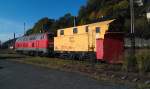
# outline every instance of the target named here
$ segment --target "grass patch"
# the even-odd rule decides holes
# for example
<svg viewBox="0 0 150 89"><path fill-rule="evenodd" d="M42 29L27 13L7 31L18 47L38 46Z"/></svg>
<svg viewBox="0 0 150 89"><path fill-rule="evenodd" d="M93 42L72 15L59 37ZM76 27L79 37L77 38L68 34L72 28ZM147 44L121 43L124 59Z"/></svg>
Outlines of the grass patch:
<svg viewBox="0 0 150 89"><path fill-rule="evenodd" d="M54 69L71 69L80 68L84 68L88 66L90 66L90 64L86 62L74 61L70 60L66 60L54 58L50 58L42 57L43 58L39 57L33 57L31 58L25 59L24 62L26 63L39 65Z"/></svg>
<svg viewBox="0 0 150 89"><path fill-rule="evenodd" d="M139 72L143 72L141 73L146 72L150 72L150 50L145 50L141 52L136 55L137 60L138 64Z"/></svg>
<svg viewBox="0 0 150 89"><path fill-rule="evenodd" d="M150 72L150 50L148 49L142 49L140 50L136 50L135 56L131 56L130 54L126 54L124 60L123 66L122 67L124 71L133 72L146 73Z"/></svg>
<svg viewBox="0 0 150 89"><path fill-rule="evenodd" d="M23 58L25 57L21 55L11 54L0 54L0 58L1 60L10 59L12 59Z"/></svg>
<svg viewBox="0 0 150 89"><path fill-rule="evenodd" d="M137 86L137 89L150 89L150 85L148 84L149 85L145 84L141 84Z"/></svg>
<svg viewBox="0 0 150 89"><path fill-rule="evenodd" d="M16 54L14 50L8 50L0 49L0 60L11 59L26 58L24 57L27 57L22 55Z"/></svg>

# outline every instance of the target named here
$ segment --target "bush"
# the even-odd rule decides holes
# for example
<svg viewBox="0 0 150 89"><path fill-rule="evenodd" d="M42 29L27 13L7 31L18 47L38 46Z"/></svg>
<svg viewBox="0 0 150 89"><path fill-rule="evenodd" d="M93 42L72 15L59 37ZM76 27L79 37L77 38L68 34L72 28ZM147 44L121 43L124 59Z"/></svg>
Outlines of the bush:
<svg viewBox="0 0 150 89"><path fill-rule="evenodd" d="M141 52L136 55L136 60L137 58L139 72L150 72L150 52L149 54L150 51L146 50L145 50Z"/></svg>
<svg viewBox="0 0 150 89"><path fill-rule="evenodd" d="M135 56L127 55L126 54L123 65L123 70L128 71L133 71L131 72L135 71L133 72L137 71L137 61Z"/></svg>
<svg viewBox="0 0 150 89"><path fill-rule="evenodd" d="M150 72L150 50L144 49L141 50L141 49L137 51L136 52L135 56L132 56L129 54L126 55L125 58L123 65L123 70L128 71L133 71L131 72L139 71L141 73Z"/></svg>
<svg viewBox="0 0 150 89"><path fill-rule="evenodd" d="M137 89L150 89L150 85L148 84L149 85L145 84L139 84L137 87Z"/></svg>

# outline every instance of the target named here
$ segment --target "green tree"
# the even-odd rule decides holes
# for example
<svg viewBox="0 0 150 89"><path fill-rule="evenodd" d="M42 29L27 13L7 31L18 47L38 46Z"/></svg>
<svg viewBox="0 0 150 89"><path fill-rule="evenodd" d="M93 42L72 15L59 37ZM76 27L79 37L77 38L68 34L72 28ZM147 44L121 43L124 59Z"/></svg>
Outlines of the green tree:
<svg viewBox="0 0 150 89"><path fill-rule="evenodd" d="M81 6L79 11L78 14L76 21L77 21L77 25L80 25L92 23L98 21L100 21L100 19L119 19L121 24L117 24L117 22L113 23L116 25L110 27L111 29L111 31L119 31L119 29L123 29L122 31L129 33L130 31L130 15L129 0L87 0L87 4L83 6ZM47 18L47 17L41 19L35 24L33 28L29 29L27 32L28 35L42 32L54 32L56 36L57 29L60 29L74 26L74 16L73 16L69 13L68 13L56 20ZM144 6L138 7L135 3L135 19L136 17L135 24L135 28L136 36L137 36L141 37L141 33L142 33L142 37L148 38L150 33L149 29L150 25L148 24L147 23L146 19L142 19L144 18L143 16L145 12L149 7L150 4L149 3L145 3ZM125 26L122 26L123 25ZM113 30L114 29L116 30Z"/></svg>
<svg viewBox="0 0 150 89"><path fill-rule="evenodd" d="M74 25L74 16L73 16L69 13L65 14L62 18L61 16L57 21L57 25L58 23L59 28L63 28L70 27Z"/></svg>
<svg viewBox="0 0 150 89"><path fill-rule="evenodd" d="M55 21L55 20L47 18L48 17L46 17L41 19L36 23L35 23L34 27L30 29L26 32L26 35L34 34L38 33L51 32L52 32L51 27Z"/></svg>

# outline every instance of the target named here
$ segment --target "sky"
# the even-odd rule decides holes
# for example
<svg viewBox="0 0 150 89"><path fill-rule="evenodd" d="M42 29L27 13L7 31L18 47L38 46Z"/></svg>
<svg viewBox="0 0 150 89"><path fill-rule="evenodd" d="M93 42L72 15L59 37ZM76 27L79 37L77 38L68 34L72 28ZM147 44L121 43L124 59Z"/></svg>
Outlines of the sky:
<svg viewBox="0 0 150 89"><path fill-rule="evenodd" d="M0 0L0 40L3 42L9 39L13 38L13 33L16 33L16 36L22 36L24 32L24 23L26 23L26 30L33 27L34 24L40 19L44 17L48 17L50 18L57 19L67 13L71 13L73 15L77 15L78 12L80 7L83 5L85 5L87 0Z"/></svg>

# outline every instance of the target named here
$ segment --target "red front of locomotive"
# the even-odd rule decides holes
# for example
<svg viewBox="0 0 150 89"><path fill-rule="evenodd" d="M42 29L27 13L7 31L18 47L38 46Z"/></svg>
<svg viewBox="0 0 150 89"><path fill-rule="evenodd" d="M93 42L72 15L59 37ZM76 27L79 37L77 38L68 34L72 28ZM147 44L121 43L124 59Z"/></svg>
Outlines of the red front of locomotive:
<svg viewBox="0 0 150 89"><path fill-rule="evenodd" d="M16 51L25 53L26 52L29 54L37 54L41 55L46 54L50 54L48 53L53 51L54 42L52 41L54 41L53 38L53 34L49 33L45 33L43 34L38 34L27 36L22 37L17 39L16 43L15 44Z"/></svg>

